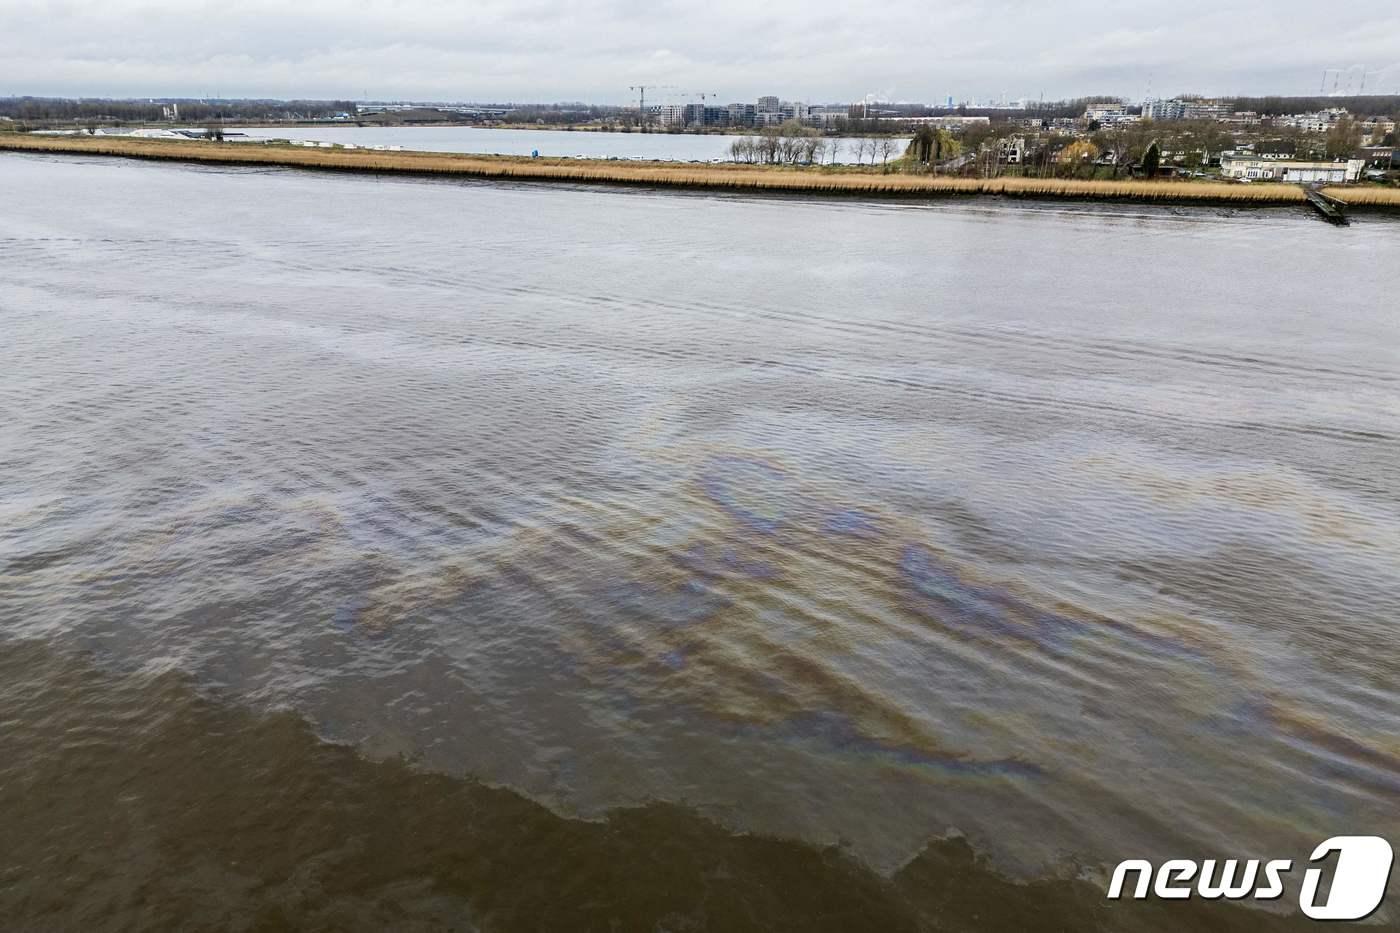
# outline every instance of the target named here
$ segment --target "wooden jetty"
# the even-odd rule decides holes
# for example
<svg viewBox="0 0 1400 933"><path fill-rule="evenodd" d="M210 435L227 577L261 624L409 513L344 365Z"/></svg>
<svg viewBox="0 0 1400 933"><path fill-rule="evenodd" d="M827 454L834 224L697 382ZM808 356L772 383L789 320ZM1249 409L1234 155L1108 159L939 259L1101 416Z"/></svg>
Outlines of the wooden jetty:
<svg viewBox="0 0 1400 933"><path fill-rule="evenodd" d="M1315 187L1304 187L1304 192L1309 204L1319 212L1328 221L1337 225L1347 225L1349 222L1345 214L1343 202L1324 194Z"/></svg>

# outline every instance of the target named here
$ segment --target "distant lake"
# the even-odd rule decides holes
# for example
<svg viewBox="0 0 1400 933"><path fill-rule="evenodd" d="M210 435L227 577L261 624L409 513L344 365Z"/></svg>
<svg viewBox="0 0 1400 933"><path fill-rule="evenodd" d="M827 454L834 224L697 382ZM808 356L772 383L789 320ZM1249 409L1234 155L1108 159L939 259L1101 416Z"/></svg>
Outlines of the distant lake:
<svg viewBox="0 0 1400 933"><path fill-rule="evenodd" d="M230 127L230 132L241 132L256 138L306 140L363 146L394 146L421 151L509 155L530 155L537 150L542 157L610 158L648 160L699 161L728 161L730 147L737 136L648 133L502 129L455 126L437 127L362 127L356 126L290 127ZM841 162L854 162L854 140L841 140ZM903 152L904 140L897 151Z"/></svg>

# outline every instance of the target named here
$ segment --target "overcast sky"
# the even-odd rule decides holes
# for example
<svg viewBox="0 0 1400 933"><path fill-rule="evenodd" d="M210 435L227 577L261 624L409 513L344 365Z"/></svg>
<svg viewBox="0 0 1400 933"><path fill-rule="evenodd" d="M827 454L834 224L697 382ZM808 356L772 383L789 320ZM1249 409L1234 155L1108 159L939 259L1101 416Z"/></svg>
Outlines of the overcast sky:
<svg viewBox="0 0 1400 933"><path fill-rule="evenodd" d="M1368 67L1367 92L1400 93L1400 3L1333 6L1313 0L1194 0L1105 3L1095 0L1000 0L843 2L778 0L582 0L313 0L233 2L158 0L0 0L0 95L290 97L515 101L583 100L620 104L636 99L628 84L674 85L651 99L708 91L726 102L767 94L813 102L850 101L870 95L897 101L1039 97L1050 99L1106 92L1136 98L1192 92L1211 94L1318 93L1325 69L1353 69L1338 85L1358 89L1362 64Z"/></svg>

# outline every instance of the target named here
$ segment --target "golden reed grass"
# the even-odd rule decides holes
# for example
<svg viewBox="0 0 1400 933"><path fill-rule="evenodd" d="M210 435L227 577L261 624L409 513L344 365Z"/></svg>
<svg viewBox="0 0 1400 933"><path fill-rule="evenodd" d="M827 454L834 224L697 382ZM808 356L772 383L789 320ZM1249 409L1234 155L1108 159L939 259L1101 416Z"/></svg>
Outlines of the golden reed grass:
<svg viewBox="0 0 1400 933"><path fill-rule="evenodd" d="M542 158L293 146L129 138L0 134L0 150L21 150L229 164L264 164L326 170L460 176L497 179L603 183L690 188L883 196L992 195L1171 202L1201 202L1242 205L1293 204L1305 201L1301 188L1290 185L1124 180L1080 180L1009 177L984 179L886 173L874 167L802 168L736 164L687 165L674 163ZM1400 206L1400 191L1381 189L1329 189L1349 205Z"/></svg>
<svg viewBox="0 0 1400 933"><path fill-rule="evenodd" d="M1400 208L1400 188L1360 187L1358 188L1326 188L1325 193L1349 206L1370 206Z"/></svg>

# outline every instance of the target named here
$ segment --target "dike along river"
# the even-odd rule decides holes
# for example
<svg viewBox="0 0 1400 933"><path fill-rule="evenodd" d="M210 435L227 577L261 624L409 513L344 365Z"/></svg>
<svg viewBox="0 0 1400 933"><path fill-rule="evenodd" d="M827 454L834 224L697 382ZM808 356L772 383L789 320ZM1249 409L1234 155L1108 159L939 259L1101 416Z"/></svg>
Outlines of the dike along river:
<svg viewBox="0 0 1400 933"><path fill-rule="evenodd" d="M1221 929L1287 921L1222 905L1107 906L1101 872L1123 858L1296 858L1333 834L1376 833L1400 841L1400 314L1400 222L1371 218L1338 230L1305 213L764 198L402 179L4 154L0 180L0 916L21 929L1182 929L1198 909Z"/></svg>

